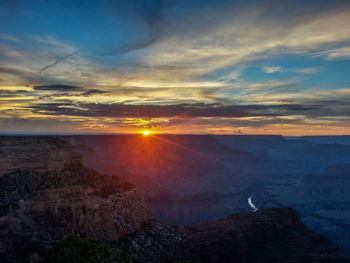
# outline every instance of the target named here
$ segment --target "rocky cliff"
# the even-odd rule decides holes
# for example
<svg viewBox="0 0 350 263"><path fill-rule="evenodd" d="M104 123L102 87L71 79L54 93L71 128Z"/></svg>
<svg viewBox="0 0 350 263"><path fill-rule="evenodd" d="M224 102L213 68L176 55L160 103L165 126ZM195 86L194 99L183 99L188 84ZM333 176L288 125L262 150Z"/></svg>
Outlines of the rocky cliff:
<svg viewBox="0 0 350 263"><path fill-rule="evenodd" d="M132 185L117 176L102 175L81 165L79 156L71 145L59 139L42 137L2 137L0 146L2 166L2 174L0 181L0 262L29 262L34 254L37 261L46 258L53 244L68 234L75 233L85 237L92 237L107 240L115 240L138 229L144 221L153 218L151 211L145 203L142 194Z"/></svg>
<svg viewBox="0 0 350 263"><path fill-rule="evenodd" d="M27 170L34 169L41 172L46 171L62 170L65 165L76 163L79 163L81 158L79 154L75 151L73 146L62 140L57 139L53 137L39 137L17 136L0 136L0 176L6 172L15 169L25 169Z"/></svg>
<svg viewBox="0 0 350 263"><path fill-rule="evenodd" d="M135 253L142 262L183 262L187 260L194 262L225 262L246 263L257 262L261 263L268 262L280 263L284 262L303 263L307 262L311 263L350 262L350 261L341 256L339 248L332 244L329 239L307 229L302 223L299 215L295 210L288 208L276 208L272 209L262 209L255 213L243 213L230 216L216 222L204 223L190 227L174 227L155 221L150 221L143 225L142 229L137 232L127 236L121 240L121 244L126 250Z"/></svg>
<svg viewBox="0 0 350 263"><path fill-rule="evenodd" d="M310 228L320 233L329 237L341 247L345 255L350 257L350 253L349 249L350 243L350 163L341 163L327 167L322 174L305 174L297 184L284 187L275 187L270 190L278 204L292 207L298 210L303 216L303 222Z"/></svg>

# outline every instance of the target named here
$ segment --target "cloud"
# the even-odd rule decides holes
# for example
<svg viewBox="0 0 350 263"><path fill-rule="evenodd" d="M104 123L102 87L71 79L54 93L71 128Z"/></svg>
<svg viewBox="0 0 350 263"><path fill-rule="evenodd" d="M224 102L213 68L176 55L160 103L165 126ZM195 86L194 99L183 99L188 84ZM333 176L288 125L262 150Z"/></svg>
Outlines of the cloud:
<svg viewBox="0 0 350 263"><path fill-rule="evenodd" d="M266 73L272 73L279 72L283 72L282 68L278 66L265 66L261 68L263 69L262 70Z"/></svg>
<svg viewBox="0 0 350 263"><path fill-rule="evenodd" d="M21 58L25 55L19 50L17 50L13 48L9 47L5 45L0 45L0 56L3 57L10 57L15 59L17 58Z"/></svg>
<svg viewBox="0 0 350 263"><path fill-rule="evenodd" d="M279 116L257 116L259 117L253 116L255 117L205 117L193 119L179 118L171 118L169 121L170 124L176 126L186 126L192 125L201 127L202 126L221 127L219 126L226 127L232 127L245 128L249 127L251 128L262 127L270 125L301 124L307 124L306 119L301 117ZM235 133L239 134L239 128Z"/></svg>
<svg viewBox="0 0 350 263"><path fill-rule="evenodd" d="M71 85L55 84L50 84L52 85L47 85L33 86L34 91L38 91L40 92L38 95L43 98L46 97L46 98L59 99L59 96L89 96L105 94L109 94L109 92L98 89L88 89L78 86ZM49 92L49 94L46 93ZM45 92L44 94L42 93Z"/></svg>
<svg viewBox="0 0 350 263"><path fill-rule="evenodd" d="M96 89L91 89L89 90L84 91L81 95L84 96L89 96L99 94L111 94L108 92Z"/></svg>
<svg viewBox="0 0 350 263"><path fill-rule="evenodd" d="M84 74L88 73L93 77L97 67L94 67L92 62L80 54L77 48L50 36L39 36L25 35L20 37L15 44L10 45L0 44L0 63L1 73L5 74L2 83L9 85L38 85L48 83L54 83L61 82L86 84ZM89 83L92 82L91 77Z"/></svg>
<svg viewBox="0 0 350 263"><path fill-rule="evenodd" d="M264 58L269 58L287 54L308 55L312 56L313 52L321 48L331 50L344 41L350 41L350 30L348 26L350 22L350 10L348 5L343 8L334 8L330 13L329 6L327 12L321 8L319 12L315 12L308 4L303 11L299 10L292 16L288 15L287 8L294 8L287 4L279 9L279 13L270 13L277 9L267 3L267 7L244 8L234 9L234 5L225 9L215 8L205 17L198 14L192 14L196 21L190 17L185 17L175 25L176 29L169 28L169 32L173 34L166 38L161 38L151 46L147 47L143 54L139 51L139 55L147 56L143 61L152 65L180 65L187 71L203 74L209 73L220 69L254 61ZM270 68L268 72L275 72L281 70L278 68ZM307 15L308 9L313 10ZM216 21L207 23L209 21Z"/></svg>
<svg viewBox="0 0 350 263"><path fill-rule="evenodd" d="M321 68L319 67L311 67L309 68L293 69L292 69L289 71L297 73L302 74L315 74L320 72L321 70Z"/></svg>
<svg viewBox="0 0 350 263"><path fill-rule="evenodd" d="M15 75L23 75L25 74L21 71L13 68L1 67L0 68L0 73Z"/></svg>
<svg viewBox="0 0 350 263"><path fill-rule="evenodd" d="M280 66L263 66L262 69L262 71L268 74L279 72L289 73L308 74L315 74L321 71L320 67L301 68L282 69Z"/></svg>
<svg viewBox="0 0 350 263"><path fill-rule="evenodd" d="M85 90L82 87L66 85L58 84L52 84L54 85L49 85L33 86L34 91L35 90L48 91L80 91Z"/></svg>
<svg viewBox="0 0 350 263"><path fill-rule="evenodd" d="M16 91L8 90L0 90L0 98L11 98L21 96L25 96L29 94L29 91L25 90L14 90Z"/></svg>
<svg viewBox="0 0 350 263"><path fill-rule="evenodd" d="M325 124L336 117L343 118L349 113L349 96L345 90L336 91L334 87L347 87L348 83L339 84L335 82L310 83L304 80L313 79L310 75L326 71L329 60L350 59L350 4L346 1L308 1L302 5L298 2L265 1L263 5L254 5L241 1L193 1L181 0L149 1L137 0L124 2L101 3L103 15L122 25L127 25L129 32L113 42L103 41L81 41L75 37L69 38L70 34L34 35L27 34L15 35L0 33L0 96L7 105L0 105L0 114L14 115L33 120L32 117L55 118L62 116L66 118L84 119L86 126L80 122L81 127L124 126L135 124L120 119L126 118L164 119L151 125L175 125L175 121L191 120L199 125L212 124L213 129L220 129L220 122L227 129L241 125L256 127L271 125L311 125L311 119L319 124L323 118ZM313 59L321 62L322 66L300 68L288 63L290 57L302 60ZM260 67L262 61L273 61L274 57L285 59L281 66L268 64ZM116 35L120 29L105 27L107 34ZM247 74L257 69L267 73L260 81L261 74ZM96 13L100 10L90 10L93 19ZM248 120L243 118L260 118Z"/></svg>
<svg viewBox="0 0 350 263"><path fill-rule="evenodd" d="M311 106L295 105L290 104L286 105L234 105L212 104L205 104L201 103L193 104L161 105L140 105L118 104L95 104L73 103L42 103L32 107L32 110L37 113L41 113L49 115L85 116L94 117L131 117L150 118L173 117L193 118L202 117L240 117L263 116L282 116L294 113L299 113L315 109Z"/></svg>
<svg viewBox="0 0 350 263"><path fill-rule="evenodd" d="M36 83L39 79L29 71L20 67L4 67L0 65L0 76L3 78L0 80L0 84L6 85L11 85L15 84L20 85L26 85L29 83Z"/></svg>
<svg viewBox="0 0 350 263"><path fill-rule="evenodd" d="M350 46L344 46L346 47L341 47L328 50L320 51L315 53L314 56L318 57L320 56L325 57L330 60L334 60L339 59L346 60L350 59Z"/></svg>
<svg viewBox="0 0 350 263"><path fill-rule="evenodd" d="M319 50L330 52L337 49L339 44L350 40L349 19L349 6L340 2L336 5L330 6L323 2L318 4L319 8L315 10L311 4L306 4L303 9L291 3L282 6L273 1L268 1L264 7L226 1L205 1L200 3L184 1L133 1L129 3L117 2L106 12L111 16L116 13L140 31L141 38L120 49L126 49L128 53L113 54L113 47L110 53L107 47L95 46L87 50L78 45L67 44L51 36L33 36L22 39L23 44L19 44L12 48L14 52L21 52L23 58L15 60L7 56L0 59L9 67L17 68L19 66L35 75L25 84L35 84L62 82L73 83L77 85L94 87L103 85L124 88L124 83L134 83L141 91L145 85L157 87L163 83L175 88L184 86L188 83L196 83L199 88L207 82L219 79L223 86L242 77L235 69L243 64L248 64L260 59L275 57L287 54L308 55L312 56ZM295 69L295 73L310 74L317 71L310 69ZM276 66L265 70L271 73L282 70ZM221 75L217 76L219 70L232 68ZM289 15L289 10L297 10L293 16ZM46 67L41 76L34 76ZM120 48L119 43L109 43L108 46L116 45ZM57 63L61 58L65 58L63 63ZM98 56L102 51L108 55ZM82 51L76 55L77 50ZM21 80L19 84L24 84Z"/></svg>
<svg viewBox="0 0 350 263"><path fill-rule="evenodd" d="M6 41L7 41L11 43L20 43L21 41L20 39L11 35L1 32L0 33L0 39Z"/></svg>

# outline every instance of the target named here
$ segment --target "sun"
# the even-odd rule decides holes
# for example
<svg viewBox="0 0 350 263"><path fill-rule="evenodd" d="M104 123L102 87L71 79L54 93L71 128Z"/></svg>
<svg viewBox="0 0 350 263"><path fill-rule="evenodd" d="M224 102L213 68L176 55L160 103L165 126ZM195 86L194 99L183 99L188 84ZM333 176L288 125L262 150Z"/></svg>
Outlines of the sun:
<svg viewBox="0 0 350 263"><path fill-rule="evenodd" d="M147 130L143 131L142 130L142 134L145 136L147 136L151 134L151 131Z"/></svg>

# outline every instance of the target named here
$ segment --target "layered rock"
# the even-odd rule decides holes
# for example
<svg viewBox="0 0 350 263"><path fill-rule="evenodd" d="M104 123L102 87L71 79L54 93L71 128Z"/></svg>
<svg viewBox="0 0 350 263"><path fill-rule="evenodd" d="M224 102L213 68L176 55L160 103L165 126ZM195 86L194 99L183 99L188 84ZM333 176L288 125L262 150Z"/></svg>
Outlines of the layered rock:
<svg viewBox="0 0 350 263"><path fill-rule="evenodd" d="M191 227L174 227L155 221L148 221L141 230L122 239L121 244L127 250L136 254L142 262L182 262L189 259L195 262L257 262L261 263L268 262L280 263L285 262L303 263L308 262L326 263L335 262L340 263L350 261L341 256L339 249L326 238L306 228L302 223L299 215L295 210L288 208L277 208L273 209L262 209L255 213L246 213L233 215L213 223L204 223Z"/></svg>
<svg viewBox="0 0 350 263"><path fill-rule="evenodd" d="M345 255L350 256L349 246L350 242L350 164L346 163L340 163L329 167L321 174L310 174L304 175L300 181L294 185L286 187L275 187L270 190L274 195L276 200L280 204L293 207L303 214L303 221L307 226L316 231L329 237L341 247Z"/></svg>
<svg viewBox="0 0 350 263"><path fill-rule="evenodd" d="M152 213L144 201L142 194L131 184L116 176L102 175L82 165L79 156L69 144L59 139L42 137L29 137L25 138L9 137L9 141L1 137L2 162L8 161L0 180L0 262L30 262L32 256L38 260L47 258L54 243L70 233L76 233L85 237L91 237L114 241L138 229L145 221L153 218ZM18 162L14 161L18 153ZM44 158L42 164L39 158ZM15 142L17 138L21 144Z"/></svg>
<svg viewBox="0 0 350 263"><path fill-rule="evenodd" d="M39 137L17 136L0 136L0 176L6 172L15 169L24 169L28 170L32 169L43 172L47 171L62 170L66 165L80 162L81 158L79 154L75 151L73 146L62 140L57 139L53 137Z"/></svg>

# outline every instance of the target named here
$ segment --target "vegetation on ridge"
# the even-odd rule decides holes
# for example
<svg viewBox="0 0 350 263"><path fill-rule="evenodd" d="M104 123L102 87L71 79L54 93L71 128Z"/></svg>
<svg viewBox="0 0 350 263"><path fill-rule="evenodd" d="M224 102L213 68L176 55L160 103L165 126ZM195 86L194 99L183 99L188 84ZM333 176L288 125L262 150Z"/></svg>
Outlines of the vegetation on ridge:
<svg viewBox="0 0 350 263"><path fill-rule="evenodd" d="M135 263L139 262L131 255L125 253L122 249L118 248L114 248L109 246L101 240L97 239L89 239L83 238L75 234L71 234L64 239L57 243L54 249L53 260L54 263L111 263L115 262L126 263Z"/></svg>

